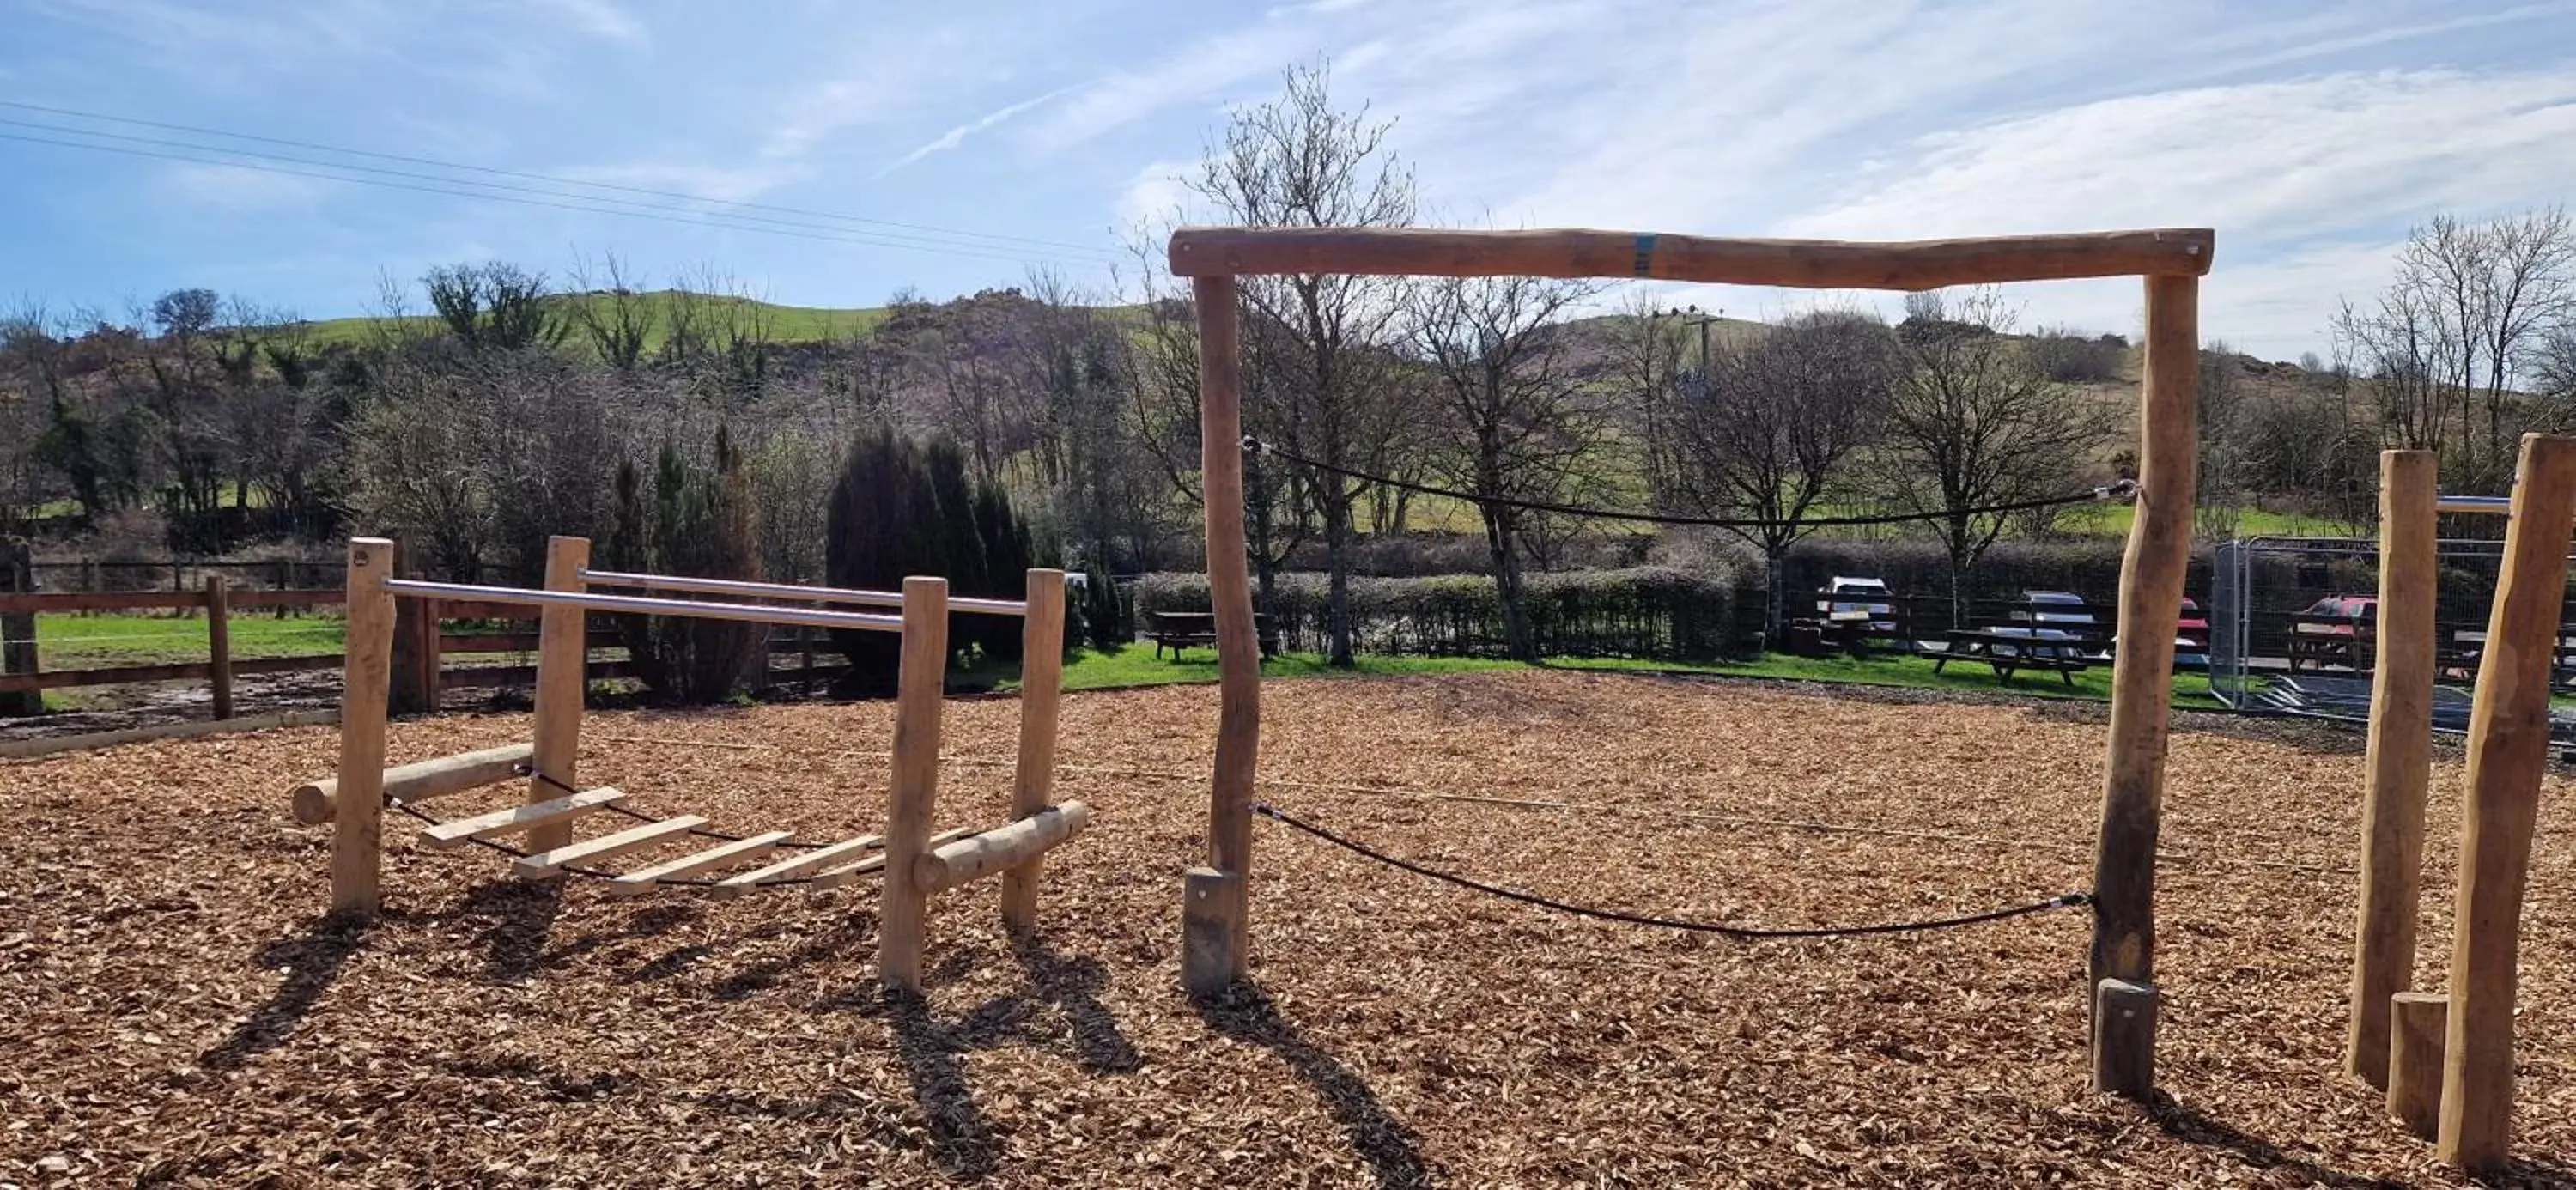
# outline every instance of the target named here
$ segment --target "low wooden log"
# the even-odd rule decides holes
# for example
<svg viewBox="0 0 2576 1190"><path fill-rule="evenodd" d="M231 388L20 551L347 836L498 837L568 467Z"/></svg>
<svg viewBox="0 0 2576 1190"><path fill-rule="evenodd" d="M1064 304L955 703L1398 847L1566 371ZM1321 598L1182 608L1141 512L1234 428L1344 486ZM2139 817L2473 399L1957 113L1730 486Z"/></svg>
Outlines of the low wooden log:
<svg viewBox="0 0 2576 1190"><path fill-rule="evenodd" d="M2386 1064L2386 1110L2422 1139L2433 1140L2438 1134L2449 998L2442 993L2398 992L2390 996Z"/></svg>
<svg viewBox="0 0 2576 1190"><path fill-rule="evenodd" d="M382 793L393 802L421 802L517 777L517 768L530 759L533 749L530 743L517 743L473 752L438 757L384 770ZM339 780L331 778L296 786L290 794L296 820L313 826L334 821Z"/></svg>
<svg viewBox="0 0 2576 1190"><path fill-rule="evenodd" d="M912 869L913 884L926 894L940 892L1017 865L1056 846L1085 828L1089 814L1086 802L1071 801L1045 809L1000 827L951 842L919 857Z"/></svg>
<svg viewBox="0 0 2576 1190"><path fill-rule="evenodd" d="M707 849L622 875L607 885L611 895L632 896L653 890L659 881L690 876L724 867L770 853L793 834L789 831L772 831L722 843Z"/></svg>
<svg viewBox="0 0 2576 1190"><path fill-rule="evenodd" d="M565 822L624 800L626 794L612 787L601 787L538 803L525 804L429 826L420 834L423 845L435 850L453 849L478 839Z"/></svg>
<svg viewBox="0 0 2576 1190"><path fill-rule="evenodd" d="M643 824L610 834L577 841L515 859L512 866L513 874L523 879L551 879L563 875L562 866L614 857L650 847L706 825L707 819L694 815L683 816Z"/></svg>
<svg viewBox="0 0 2576 1190"><path fill-rule="evenodd" d="M2151 1094L2154 1083L2154 1052L2159 992L2150 984L2118 979L2104 979L2097 985L2093 1061L2095 1089L2143 1101Z"/></svg>

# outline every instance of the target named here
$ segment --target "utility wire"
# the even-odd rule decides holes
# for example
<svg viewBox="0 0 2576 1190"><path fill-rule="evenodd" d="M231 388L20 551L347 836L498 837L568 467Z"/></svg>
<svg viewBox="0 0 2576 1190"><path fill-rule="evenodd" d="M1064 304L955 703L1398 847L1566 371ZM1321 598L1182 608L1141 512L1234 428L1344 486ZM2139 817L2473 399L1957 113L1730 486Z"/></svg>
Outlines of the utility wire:
<svg viewBox="0 0 2576 1190"><path fill-rule="evenodd" d="M957 255L1026 263L1030 255L1009 255L960 247L933 247L863 237L867 233L825 234L755 226L723 221L733 217L697 218L561 202L328 173L210 157L0 132L0 139L141 157L180 161L384 188L590 213L615 215L682 225L854 245L945 252ZM1095 267L1108 268L1105 261Z"/></svg>
<svg viewBox="0 0 2576 1190"><path fill-rule="evenodd" d="M695 203L759 210L982 240L990 240L1111 255L1107 250L1071 242L949 228L739 200L709 198L676 191L567 178L531 172L476 165L199 126L125 117L0 99L0 107L92 121L137 126L447 169L680 200Z"/></svg>

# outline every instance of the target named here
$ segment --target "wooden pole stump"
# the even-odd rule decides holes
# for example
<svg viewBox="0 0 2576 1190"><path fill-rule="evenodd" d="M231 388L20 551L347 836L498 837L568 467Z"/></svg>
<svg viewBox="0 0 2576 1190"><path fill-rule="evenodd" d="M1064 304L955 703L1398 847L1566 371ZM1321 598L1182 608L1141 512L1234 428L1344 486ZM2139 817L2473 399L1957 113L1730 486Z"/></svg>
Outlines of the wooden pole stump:
<svg viewBox="0 0 2576 1190"><path fill-rule="evenodd" d="M2436 674L2437 457L2430 451L2385 451L2381 457L2381 528L2378 627L2368 734L2356 948L2350 990L2346 1070L2373 1086L2394 1094L2388 1072L2390 997L2411 985L2416 952L2425 809L2431 762L2433 694Z"/></svg>
<svg viewBox="0 0 2576 1190"><path fill-rule="evenodd" d="M2159 1003L2158 991L2150 984L2106 978L2096 987L2093 1050L2094 1089L2144 1101L2151 1093L2154 1085L2154 1051Z"/></svg>
<svg viewBox="0 0 2576 1190"><path fill-rule="evenodd" d="M1193 279L1200 349L1202 479L1208 571L1220 669L1219 725L1213 765L1207 869L1194 871L1185 880L1184 984L1203 992L1221 968L1227 983L1243 974L1247 958L1244 883L1249 878L1252 843L1251 802L1259 748L1260 654L1248 569L1244 515L1239 297L1232 276L1204 276ZM1201 874L1209 869L1232 880L1230 893L1210 897Z"/></svg>
<svg viewBox="0 0 2576 1190"><path fill-rule="evenodd" d="M903 620L888 818L885 834L885 878L880 905L880 979L888 988L917 994L921 989L921 968L929 897L912 877L927 850L937 786L948 625L948 584L945 578L915 576L904 579Z"/></svg>
<svg viewBox="0 0 2576 1190"><path fill-rule="evenodd" d="M2399 992L2392 995L2388 1015L2388 1041L2385 1056L2385 1109L2422 1139L2433 1140L2438 1136L2448 999L2439 993Z"/></svg>
<svg viewBox="0 0 2576 1190"><path fill-rule="evenodd" d="M2138 504L2124 559L2118 609L2121 643L2115 659L2104 801L2095 879L2095 923L2087 984L2094 989L2093 1052L2095 1086L2141 1096L2153 1086L2153 1028L2110 1030L2100 1009L2108 982L2150 987L2153 980L2155 863L2168 736L2174 636L2189 558L2195 506L2197 426L2197 278L2153 275L2147 279L2141 403Z"/></svg>
<svg viewBox="0 0 2576 1190"><path fill-rule="evenodd" d="M382 587L393 566L394 544L386 539L357 538L349 543L345 594L347 615L343 698L332 851L332 909L336 912L370 917L380 909L381 815L395 597Z"/></svg>
<svg viewBox="0 0 2576 1190"><path fill-rule="evenodd" d="M2549 704L2571 532L2576 532L2576 438L2524 435L2506 543L2472 707L2450 977L2438 1156L2473 1175L2496 1172L2508 1159L2514 1079L2513 1026L2521 903L2527 876L2540 786L2551 748Z"/></svg>
<svg viewBox="0 0 2576 1190"><path fill-rule="evenodd" d="M530 805L564 796L567 787L577 788L579 741L586 689L587 619L583 608L555 605L541 609L531 773L525 799ZM578 592L584 589L582 574L589 562L590 543L586 538L559 536L548 540L546 590ZM524 849L543 853L571 843L573 824L567 820L527 831Z"/></svg>
<svg viewBox="0 0 2576 1190"><path fill-rule="evenodd" d="M202 580L206 605L210 665L209 674L212 696L212 714L214 719L225 720L233 716L233 677L229 633L229 607L227 579L219 573L206 575Z"/></svg>
<svg viewBox="0 0 2576 1190"><path fill-rule="evenodd" d="M1066 591L1064 571L1052 569L1030 569L1026 574L1019 737L1012 805L1012 817L1023 820L1046 809L1051 801L1060 708ZM1037 890L1044 858L1035 856L1002 875L1001 916L1007 931L1024 935L1035 929Z"/></svg>

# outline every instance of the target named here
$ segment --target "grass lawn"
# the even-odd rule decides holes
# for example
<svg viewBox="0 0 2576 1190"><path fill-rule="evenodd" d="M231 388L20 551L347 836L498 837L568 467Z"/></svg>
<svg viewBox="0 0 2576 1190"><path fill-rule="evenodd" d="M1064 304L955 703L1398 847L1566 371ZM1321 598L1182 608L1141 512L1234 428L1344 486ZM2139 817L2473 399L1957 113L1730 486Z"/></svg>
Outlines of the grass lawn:
<svg viewBox="0 0 2576 1190"><path fill-rule="evenodd" d="M49 614L37 616L37 638L42 667L47 671L85 668L206 661L210 657L203 617ZM341 649L345 622L338 618L306 615L283 618L247 612L235 615L229 620L231 652L237 659L336 653Z"/></svg>

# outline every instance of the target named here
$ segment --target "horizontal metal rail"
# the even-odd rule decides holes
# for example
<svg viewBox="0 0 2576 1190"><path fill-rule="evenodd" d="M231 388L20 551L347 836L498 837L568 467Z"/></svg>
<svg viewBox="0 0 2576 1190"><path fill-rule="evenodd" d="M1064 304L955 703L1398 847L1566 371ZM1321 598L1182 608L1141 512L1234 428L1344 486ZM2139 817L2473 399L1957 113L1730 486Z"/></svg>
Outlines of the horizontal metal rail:
<svg viewBox="0 0 2576 1190"><path fill-rule="evenodd" d="M2470 513L2504 515L2510 513L2510 497L2443 495L2437 498L2437 511L2441 513Z"/></svg>
<svg viewBox="0 0 2576 1190"><path fill-rule="evenodd" d="M865 606L902 607L901 592L881 591L653 574L583 570L581 578L590 584L651 590L733 595L749 598L799 599L811 602L860 604ZM1024 617L1027 605L1020 601L953 596L948 602L949 611Z"/></svg>
<svg viewBox="0 0 2576 1190"><path fill-rule="evenodd" d="M855 612L692 601L581 592L555 591L409 580L388 580L382 585L391 594L420 598L469 600L482 602L575 607L593 611L702 618L766 624L786 624L896 632L902 631L903 617Z"/></svg>

